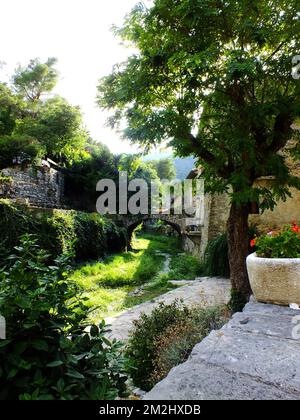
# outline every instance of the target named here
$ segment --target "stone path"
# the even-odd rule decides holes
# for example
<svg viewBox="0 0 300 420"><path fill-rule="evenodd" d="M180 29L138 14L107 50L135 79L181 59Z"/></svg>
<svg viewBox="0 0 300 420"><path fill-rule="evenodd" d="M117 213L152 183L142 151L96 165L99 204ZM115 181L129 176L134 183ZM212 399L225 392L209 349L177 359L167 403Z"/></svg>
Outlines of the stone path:
<svg viewBox="0 0 300 420"><path fill-rule="evenodd" d="M260 400L300 400L300 340L292 339L293 321L299 323L294 317L300 315L300 311L284 307L251 302L245 307L244 312L235 314L229 323L224 326L221 330L212 332L208 337L195 347L188 361L172 369L167 377L153 388L143 399L150 400Z"/></svg>
<svg viewBox="0 0 300 420"><path fill-rule="evenodd" d="M230 282L228 279L204 277L191 281L174 281L173 283L182 287L180 287L158 297L153 300L134 307L131 310L124 312L117 317L106 319L106 323L110 325L111 332L107 335L110 339L115 338L119 340L126 340L133 325L133 321L138 319L142 313L148 314L161 302L168 304L172 303L177 299L182 299L185 305L190 306L200 305L202 307L228 303L230 296Z"/></svg>

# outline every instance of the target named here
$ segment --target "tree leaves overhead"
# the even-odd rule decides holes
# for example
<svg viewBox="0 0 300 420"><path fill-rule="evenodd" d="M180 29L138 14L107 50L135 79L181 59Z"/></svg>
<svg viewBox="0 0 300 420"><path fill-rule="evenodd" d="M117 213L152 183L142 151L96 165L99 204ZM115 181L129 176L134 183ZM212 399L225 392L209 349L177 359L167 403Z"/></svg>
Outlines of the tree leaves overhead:
<svg viewBox="0 0 300 420"><path fill-rule="evenodd" d="M149 10L140 4L128 15L122 27L114 32L130 45L135 47L138 52L126 61L115 66L112 73L100 81L98 88L98 104L112 112L109 122L113 126L126 122L124 137L140 143L146 148L166 140L173 146L179 155L195 155L206 169L209 190L225 191L230 187L239 192L235 197L238 201L247 201L253 196L252 185L255 179L263 175L275 175L282 184L290 182L288 171L284 171L284 159L279 162L273 158L292 136L291 124L300 112L300 82L292 78L292 57L300 53L300 7L299 0L286 1L228 0L156 0ZM257 195L266 193L261 190Z"/></svg>

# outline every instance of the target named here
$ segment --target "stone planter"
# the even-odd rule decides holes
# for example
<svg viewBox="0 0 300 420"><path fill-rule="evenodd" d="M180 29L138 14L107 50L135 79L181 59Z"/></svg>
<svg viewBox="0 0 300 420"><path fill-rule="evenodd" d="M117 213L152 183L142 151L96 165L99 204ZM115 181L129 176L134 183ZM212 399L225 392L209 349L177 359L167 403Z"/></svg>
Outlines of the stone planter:
<svg viewBox="0 0 300 420"><path fill-rule="evenodd" d="M252 290L255 297L258 301L268 303L283 305L289 305L291 302L300 305L300 258L294 259L283 258L279 259L265 258L257 257L256 252L247 257L247 266L249 278Z"/></svg>

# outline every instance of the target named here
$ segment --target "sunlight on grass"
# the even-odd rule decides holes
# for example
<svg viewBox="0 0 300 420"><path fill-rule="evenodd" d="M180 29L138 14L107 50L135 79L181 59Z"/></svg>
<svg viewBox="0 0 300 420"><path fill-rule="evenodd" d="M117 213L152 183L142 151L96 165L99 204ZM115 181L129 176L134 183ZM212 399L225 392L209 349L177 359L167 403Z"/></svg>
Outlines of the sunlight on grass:
<svg viewBox="0 0 300 420"><path fill-rule="evenodd" d="M135 251L109 256L102 261L83 265L73 272L70 278L76 281L87 298L87 304L91 308L90 319L97 322L104 317L113 316L127 309L144 302L150 300L176 287L169 283L169 279L195 278L198 272L198 261L193 257L186 255L179 255L182 251L177 237L167 237L150 234L141 234L134 239L132 244ZM159 253L171 254L171 271L167 274L161 274L165 257ZM138 296L134 296L130 293L135 291L140 285L145 285L142 291Z"/></svg>

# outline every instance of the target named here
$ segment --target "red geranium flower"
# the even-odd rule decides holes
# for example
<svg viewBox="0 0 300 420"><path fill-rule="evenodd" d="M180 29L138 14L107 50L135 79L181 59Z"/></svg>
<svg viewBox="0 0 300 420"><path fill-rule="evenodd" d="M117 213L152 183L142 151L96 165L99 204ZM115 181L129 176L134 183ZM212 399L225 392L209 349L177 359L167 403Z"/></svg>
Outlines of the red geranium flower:
<svg viewBox="0 0 300 420"><path fill-rule="evenodd" d="M250 245L252 248L255 247L256 243L256 239L252 239L250 243Z"/></svg>
<svg viewBox="0 0 300 420"><path fill-rule="evenodd" d="M292 231L296 233L300 233L299 232L300 229L298 225L294 224L292 228Z"/></svg>

